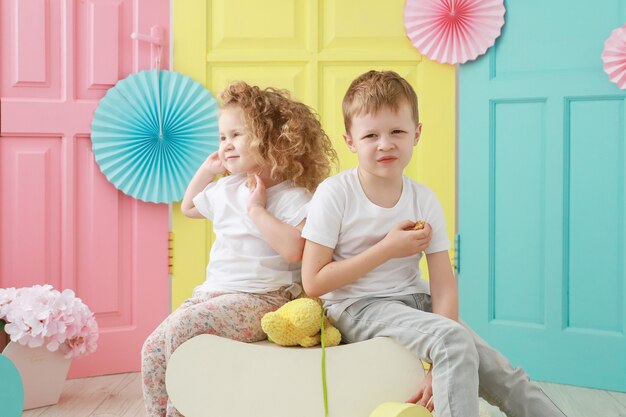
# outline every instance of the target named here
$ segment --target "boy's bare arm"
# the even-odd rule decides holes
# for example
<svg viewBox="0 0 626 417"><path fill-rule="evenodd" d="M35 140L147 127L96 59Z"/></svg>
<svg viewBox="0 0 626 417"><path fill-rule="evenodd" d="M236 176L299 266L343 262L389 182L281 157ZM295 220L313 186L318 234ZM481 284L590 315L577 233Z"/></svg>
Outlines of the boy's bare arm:
<svg viewBox="0 0 626 417"><path fill-rule="evenodd" d="M306 240L302 264L302 280L305 291L310 296L317 297L352 283L392 258L411 256L423 251L429 245L431 229L429 225L423 230L405 230L414 226L414 222L406 221L397 225L379 242L352 258L339 261L332 261L334 249Z"/></svg>
<svg viewBox="0 0 626 417"><path fill-rule="evenodd" d="M317 297L349 284L357 280L368 272L380 265L389 259L382 250L378 250L376 244L367 250L352 258L339 261L331 261L334 249L306 240L302 265L302 281L305 291L309 296Z"/></svg>
<svg viewBox="0 0 626 417"><path fill-rule="evenodd" d="M447 250L426 255L430 279L430 288L433 308L433 312L444 316L456 321L458 321L458 288L455 276L454 277Z"/></svg>

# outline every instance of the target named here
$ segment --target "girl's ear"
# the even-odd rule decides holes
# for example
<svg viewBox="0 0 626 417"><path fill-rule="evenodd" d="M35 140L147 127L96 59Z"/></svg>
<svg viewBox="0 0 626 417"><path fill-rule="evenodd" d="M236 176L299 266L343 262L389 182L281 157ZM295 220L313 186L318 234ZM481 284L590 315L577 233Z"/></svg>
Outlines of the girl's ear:
<svg viewBox="0 0 626 417"><path fill-rule="evenodd" d="M356 149L354 145L353 140L349 134L345 133L343 135L344 140L351 152L356 153Z"/></svg>

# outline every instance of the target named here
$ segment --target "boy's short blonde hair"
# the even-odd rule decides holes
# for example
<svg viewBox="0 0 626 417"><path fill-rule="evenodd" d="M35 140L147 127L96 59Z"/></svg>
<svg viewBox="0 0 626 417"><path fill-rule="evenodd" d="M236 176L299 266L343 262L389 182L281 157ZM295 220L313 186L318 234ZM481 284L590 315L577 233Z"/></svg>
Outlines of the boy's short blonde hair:
<svg viewBox="0 0 626 417"><path fill-rule="evenodd" d="M345 129L349 135L353 117L365 114L375 114L382 108L387 107L397 112L401 104L406 103L410 105L413 117L416 125L419 123L418 103L417 96L413 88L405 79L395 72L391 71L377 71L371 70L361 75L354 80L349 87L344 97L342 105Z"/></svg>
<svg viewBox="0 0 626 417"><path fill-rule="evenodd" d="M289 180L313 192L316 188L331 172L333 163L337 162L337 156L330 140L322 128L317 115L310 107L291 98L288 91L269 87L264 89L239 81L231 84L225 88L219 96L222 109L232 106L242 108L245 125L250 137L249 146L256 155L259 165L270 167L271 178L282 181Z"/></svg>

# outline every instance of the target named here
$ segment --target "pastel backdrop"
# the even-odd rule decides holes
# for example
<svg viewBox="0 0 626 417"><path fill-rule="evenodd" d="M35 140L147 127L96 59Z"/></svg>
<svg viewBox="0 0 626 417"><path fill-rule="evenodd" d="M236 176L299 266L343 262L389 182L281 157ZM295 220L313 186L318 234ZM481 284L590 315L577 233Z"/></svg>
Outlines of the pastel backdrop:
<svg viewBox="0 0 626 417"><path fill-rule="evenodd" d="M604 39L626 20L624 0L604 0L597 5L593 18L560 0L549 7L538 1L508 3L504 33L487 55L459 68L459 228L463 245L459 273L463 315L485 337L540 379L625 390L624 352L626 281L624 234L624 94L603 74L600 56ZM96 313L103 332L99 354L81 360L71 375L81 376L139 370L138 350L146 334L202 280L212 238L210 222L182 218L178 204L172 205L170 244L173 286L170 304L167 268L167 206L141 203L112 188L94 163L89 137L89 122L99 98L121 77L155 65L150 45L129 41L132 31L148 33L156 23L168 32L170 2L120 1L56 2L18 0L1 2L0 17L0 286L22 286L46 282L61 288L73 288ZM340 100L352 77L371 68L394 69L406 77L419 93L424 134L407 174L433 187L443 204L451 240L455 236L456 115L455 68L425 59L411 46L401 21L404 1L309 0L291 1L219 0L202 2L173 1L174 69L194 78L215 93L235 79L291 89L297 97L317 110L341 157L341 170L355 165L355 159L343 145ZM538 340L548 341L546 350L538 348ZM119 350L137 352L133 355L118 355Z"/></svg>

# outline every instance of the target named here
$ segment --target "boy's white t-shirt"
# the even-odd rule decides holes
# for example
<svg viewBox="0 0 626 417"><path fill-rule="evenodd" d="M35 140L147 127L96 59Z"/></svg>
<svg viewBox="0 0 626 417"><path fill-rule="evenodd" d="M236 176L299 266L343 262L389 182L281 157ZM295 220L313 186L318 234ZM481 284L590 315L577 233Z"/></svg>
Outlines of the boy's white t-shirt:
<svg viewBox="0 0 626 417"><path fill-rule="evenodd" d="M367 198L359 181L357 169L355 168L340 173L324 181L317 189L309 205L307 219L302 235L306 239L324 246L334 249L333 261L338 261L354 257L383 239L394 226L405 220L425 220L432 228L432 237L429 247L424 251L428 254L448 250L451 246L446 232L445 221L442 208L434 193L427 187L403 176L403 187L401 197L393 208L384 208L376 205ZM356 281L322 296L329 317L334 320L351 304L362 298L401 295L416 293L430 293L428 282L422 279L419 267L420 255L392 259L384 263Z"/></svg>
<svg viewBox="0 0 626 417"><path fill-rule="evenodd" d="M206 281L194 289L194 296L211 291L238 291L252 293L263 293L277 290L282 287L294 285L293 292L298 293L300 288L298 284L301 280L301 264L287 262L269 245L247 213L247 204L251 190L246 186L247 177L243 174L227 176L209 184L203 191L193 198L193 203L200 213L213 222L213 228L216 238L210 253L210 259L206 269ZM286 224L296 226L306 218L308 205L312 194L305 188L296 186L286 181L267 189L267 211Z"/></svg>

